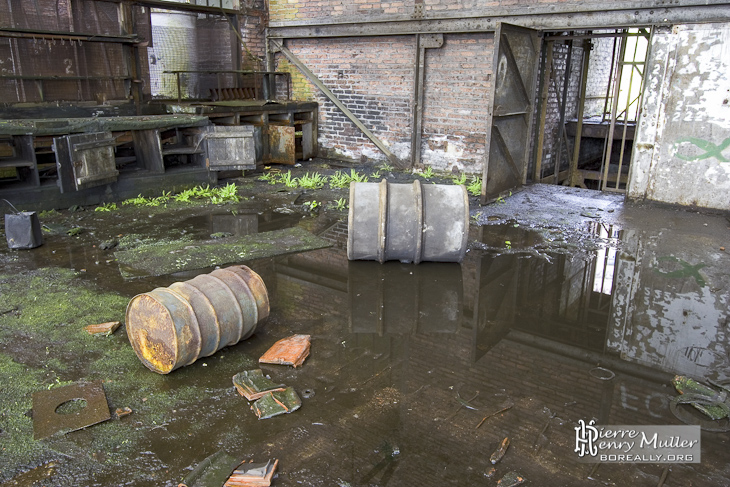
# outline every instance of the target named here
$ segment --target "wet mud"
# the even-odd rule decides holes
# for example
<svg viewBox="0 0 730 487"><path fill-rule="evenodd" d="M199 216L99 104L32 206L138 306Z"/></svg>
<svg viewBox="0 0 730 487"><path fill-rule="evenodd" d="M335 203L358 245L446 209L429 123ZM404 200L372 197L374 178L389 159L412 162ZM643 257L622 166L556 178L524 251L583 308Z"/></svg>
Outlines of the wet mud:
<svg viewBox="0 0 730 487"><path fill-rule="evenodd" d="M132 208L109 212L59 210L40 219L49 229L43 246L27 251L0 250L0 481L10 485L96 485L175 486L202 461L220 450L258 462L280 459L273 486L496 485L504 476L524 478L527 486L656 485L665 474L667 485L728 485L728 432L702 432L701 464L639 464L583 463L574 451L578 420L617 425L682 424L669 408L676 373L704 382L730 380L729 338L730 256L726 251L730 224L725 216L626 203L618 196L557 187L534 186L482 208L472 198L469 249L462 264L349 262L346 255L347 215L345 210L309 211L302 203L311 199L336 200L347 192L295 192L248 178L238 181L241 203ZM327 248L241 261L263 277L271 302L271 313L253 337L164 376L149 371L135 356L123 326L110 336L90 336L84 326L123 319L127 303L135 295L213 270L209 267L125 280L115 253L149 244L217 242L295 227L327 242ZM132 414L40 440L33 440L32 394L80 382L102 382L110 411L129 406ZM231 382L236 373L259 368L275 382L293 387L301 399L300 410L260 421ZM311 353L301 367L259 364L257 359L278 340L296 334L311 335ZM507 437L509 446L494 466L491 459ZM73 235L63 230L83 228Z"/></svg>

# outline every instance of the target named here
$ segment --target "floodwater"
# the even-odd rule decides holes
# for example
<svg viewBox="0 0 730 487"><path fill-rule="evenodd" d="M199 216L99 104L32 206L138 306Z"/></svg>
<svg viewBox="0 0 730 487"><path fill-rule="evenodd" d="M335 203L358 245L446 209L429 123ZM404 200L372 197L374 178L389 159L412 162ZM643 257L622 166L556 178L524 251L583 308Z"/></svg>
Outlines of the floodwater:
<svg viewBox="0 0 730 487"><path fill-rule="evenodd" d="M316 217L266 211L235 215L205 209L192 216L158 214L146 221L140 215L135 232L158 238L183 232L198 239L219 231L241 236L300 224L333 244L330 248L245 263L264 278L271 302L271 314L252 338L165 376L154 377L154 387L126 387L123 398L107 390L110 405L132 405L132 415L44 440L45 454L10 464L0 459L0 481L27 471L14 485L177 485L197 464L220 450L247 460L280 459L275 486L394 486L493 485L511 471L526 479L526 486L657 485L666 474L666 485L727 485L730 481L727 432L701 433L701 463L584 463L575 451L577 421L594 419L600 425L681 425L668 406L676 393L670 381L675 374L721 382L730 379L728 339L728 259L717 240L727 222L722 216L670 215L663 220L655 210L629 210L621 222L581 221L572 232L591 239L592 246L569 247L554 226L525 223L524 219L496 218L471 228L470 249L463 263L403 263L348 262L346 255L347 222L341 214ZM80 278L98 290L131 296L211 269L146 279L122 280L111 253L91 246L91 240L51 237L39 249L15 254L7 269L65 267L83 271ZM274 381L293 386L302 398L303 406L295 413L259 421L233 386L230 377L246 368L258 368L255 360L277 340L299 332L312 335L311 354L300 369L270 365L260 366ZM108 342L125 353L133 353L122 327ZM493 466L489 458L506 436L511 443L503 459ZM6 342L2 352L22 362L24 353ZM83 380L90 371L80 366L63 379ZM156 375L138 362L128 376ZM100 440L111 428L119 435L114 446ZM104 225L87 216L99 239L104 238ZM177 397L170 405L154 398L167 395ZM108 234L125 231L120 220ZM137 380L118 375L113 381Z"/></svg>

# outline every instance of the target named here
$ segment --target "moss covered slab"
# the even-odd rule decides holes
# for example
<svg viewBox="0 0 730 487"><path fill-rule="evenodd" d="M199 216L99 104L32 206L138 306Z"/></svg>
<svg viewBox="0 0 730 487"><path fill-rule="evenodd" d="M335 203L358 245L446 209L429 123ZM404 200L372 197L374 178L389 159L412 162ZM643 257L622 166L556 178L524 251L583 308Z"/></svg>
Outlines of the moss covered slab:
<svg viewBox="0 0 730 487"><path fill-rule="evenodd" d="M183 271L248 261L255 259L324 248L331 246L329 242L314 235L299 227L236 237L195 242L185 241L174 241L163 245L153 244L144 244L134 249L114 252L122 274L126 279L138 277L157 276Z"/></svg>

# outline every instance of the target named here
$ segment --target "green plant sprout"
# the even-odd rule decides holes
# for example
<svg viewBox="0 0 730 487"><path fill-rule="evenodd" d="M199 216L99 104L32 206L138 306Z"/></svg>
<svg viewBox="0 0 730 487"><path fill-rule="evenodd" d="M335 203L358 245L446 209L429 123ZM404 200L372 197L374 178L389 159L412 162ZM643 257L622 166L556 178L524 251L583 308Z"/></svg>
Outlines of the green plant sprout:
<svg viewBox="0 0 730 487"><path fill-rule="evenodd" d="M434 175L433 168L430 166L429 166L422 172L422 176L427 179L431 179Z"/></svg>
<svg viewBox="0 0 730 487"><path fill-rule="evenodd" d="M318 202L316 200L312 200L312 201L305 202L304 205L305 206L309 209L310 212L312 212L320 206Z"/></svg>
<svg viewBox="0 0 730 487"><path fill-rule="evenodd" d="M339 199L335 201L334 209L340 211L342 211L348 208L348 204L346 199L344 198L339 198Z"/></svg>
<svg viewBox="0 0 730 487"><path fill-rule="evenodd" d="M481 190L482 182L481 178L478 176L472 176L469 184L466 189L472 196L477 196L481 194Z"/></svg>
<svg viewBox="0 0 730 487"><path fill-rule="evenodd" d="M384 172L392 172L394 167L387 163L383 163L380 167L380 169Z"/></svg>
<svg viewBox="0 0 730 487"><path fill-rule="evenodd" d="M467 177L465 173L462 173L460 176L452 178L453 183L457 185L465 185L467 180Z"/></svg>
<svg viewBox="0 0 730 487"><path fill-rule="evenodd" d="M95 208L94 212L109 212L113 210L117 210L118 208L116 204L116 203L111 202L113 203L105 203Z"/></svg>
<svg viewBox="0 0 730 487"><path fill-rule="evenodd" d="M318 189L322 188L327 181L327 178L322 175L318 173L313 173L311 174L307 173L304 175L297 179L298 186L307 189Z"/></svg>

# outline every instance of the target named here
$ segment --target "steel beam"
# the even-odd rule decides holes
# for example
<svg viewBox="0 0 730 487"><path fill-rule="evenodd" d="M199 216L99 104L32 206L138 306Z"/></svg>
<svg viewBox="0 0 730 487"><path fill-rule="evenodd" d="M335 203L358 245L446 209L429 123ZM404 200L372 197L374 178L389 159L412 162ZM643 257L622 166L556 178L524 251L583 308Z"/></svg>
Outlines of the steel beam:
<svg viewBox="0 0 730 487"><path fill-rule="evenodd" d="M414 91L413 120L413 130L411 148L411 166L414 167L420 164L422 132L423 106L424 100L425 56L426 48L440 48L443 44L443 35L437 34L422 35L418 34L416 38L415 80Z"/></svg>
<svg viewBox="0 0 730 487"><path fill-rule="evenodd" d="M687 23L730 22L730 2L688 0L679 5L662 5L656 1L608 3L593 6L557 5L535 8L511 8L480 10L461 10L451 16L441 16L417 20L409 16L384 16L377 20L365 21L361 17L334 21L326 20L270 22L269 35L274 38L312 38L409 35L435 33L493 32L498 21L540 30L565 30L602 29L632 26L636 27Z"/></svg>
<svg viewBox="0 0 730 487"><path fill-rule="evenodd" d="M287 48L281 43L275 40L271 39L269 41L272 46L277 49L293 64L339 108L386 156L389 162L400 168L404 168L404 163L387 148L384 143L373 134L335 95L332 91L328 89L316 75L308 68Z"/></svg>

